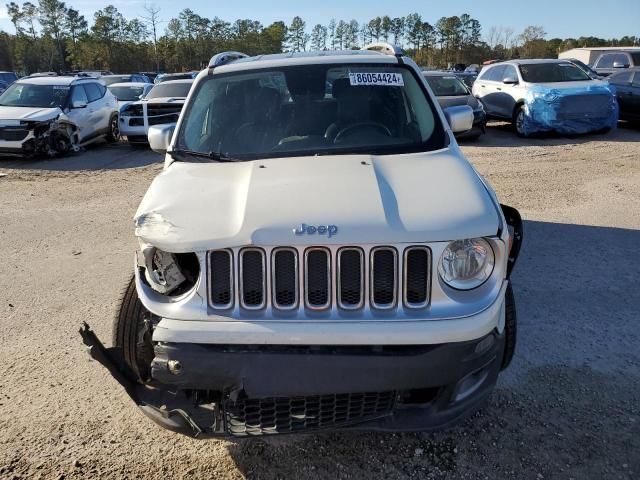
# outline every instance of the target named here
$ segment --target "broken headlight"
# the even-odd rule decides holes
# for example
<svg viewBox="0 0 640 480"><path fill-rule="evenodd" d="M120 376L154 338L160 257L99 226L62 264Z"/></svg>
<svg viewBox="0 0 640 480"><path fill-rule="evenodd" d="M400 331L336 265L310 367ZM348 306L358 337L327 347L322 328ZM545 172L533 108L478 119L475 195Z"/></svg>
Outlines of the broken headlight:
<svg viewBox="0 0 640 480"><path fill-rule="evenodd" d="M166 252L154 247L147 247L142 250L144 273L144 277L151 288L157 292L166 295L175 296L180 295L192 289L195 285L198 279L200 271L199 259L195 253L183 253L179 254Z"/></svg>
<svg viewBox="0 0 640 480"><path fill-rule="evenodd" d="M460 290L470 290L479 287L490 277L494 267L495 259L493 250L489 242L482 238L452 241L445 249L440 259L438 270L441 279L451 287Z"/></svg>

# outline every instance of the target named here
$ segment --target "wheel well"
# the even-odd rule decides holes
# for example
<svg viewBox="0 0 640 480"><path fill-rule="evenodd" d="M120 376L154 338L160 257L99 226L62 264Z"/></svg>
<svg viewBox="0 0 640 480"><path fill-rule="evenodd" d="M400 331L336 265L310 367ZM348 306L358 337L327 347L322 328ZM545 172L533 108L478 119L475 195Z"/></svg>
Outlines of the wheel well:
<svg viewBox="0 0 640 480"><path fill-rule="evenodd" d="M518 110L523 106L524 106L524 100L519 100L514 107L512 114L512 118L515 118L515 116Z"/></svg>

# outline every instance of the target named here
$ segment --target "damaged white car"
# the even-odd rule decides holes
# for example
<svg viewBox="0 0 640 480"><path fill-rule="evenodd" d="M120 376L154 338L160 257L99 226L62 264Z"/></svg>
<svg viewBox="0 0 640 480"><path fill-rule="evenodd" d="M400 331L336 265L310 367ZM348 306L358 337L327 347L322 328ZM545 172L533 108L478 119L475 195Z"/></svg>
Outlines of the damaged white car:
<svg viewBox="0 0 640 480"><path fill-rule="evenodd" d="M70 151L76 151L83 146L102 138L112 142L119 139L118 122L118 109L116 99L98 79L72 76L39 76L15 81L0 97L0 155L23 156L45 155L52 156L64 154Z"/></svg>
<svg viewBox="0 0 640 480"><path fill-rule="evenodd" d="M184 80L173 80L154 85L144 98L138 101L132 102L122 107L120 115L120 133L132 145L148 145L147 133L150 126L164 124L175 124L177 121L193 82L192 78Z"/></svg>
<svg viewBox="0 0 640 480"><path fill-rule="evenodd" d="M93 358L106 366L144 413L166 428L200 438L219 435L246 436L338 429L400 431L423 431L450 426L481 406L491 393L500 371L510 365L516 342L516 311L510 276L524 236L519 212L499 203L494 192L463 156L453 132L471 129L474 114L469 106L451 107L444 115L416 64L391 44L374 44L360 51L291 53L250 57L232 51L217 55L197 78L177 125L150 127L150 147L166 154L164 171L152 182L135 215L135 231L140 246L114 327L113 347L106 349L86 323L79 331Z"/></svg>

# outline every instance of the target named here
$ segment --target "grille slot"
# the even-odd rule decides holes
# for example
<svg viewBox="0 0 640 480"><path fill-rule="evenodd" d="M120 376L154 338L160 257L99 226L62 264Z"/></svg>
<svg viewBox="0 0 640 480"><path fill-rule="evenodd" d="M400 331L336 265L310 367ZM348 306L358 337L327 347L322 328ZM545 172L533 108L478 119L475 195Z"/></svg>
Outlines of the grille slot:
<svg viewBox="0 0 640 480"><path fill-rule="evenodd" d="M0 140L9 141L21 141L25 139L29 134L29 130L24 128L5 128L0 130Z"/></svg>
<svg viewBox="0 0 640 480"><path fill-rule="evenodd" d="M306 304L309 308L319 310L328 308L331 304L330 253L327 249L321 248L314 248L306 250L305 257L305 298Z"/></svg>
<svg viewBox="0 0 640 480"><path fill-rule="evenodd" d="M251 310L257 310L263 308L266 303L266 273L264 252L260 249L256 248L247 248L240 251L240 303L243 308Z"/></svg>
<svg viewBox="0 0 640 480"><path fill-rule="evenodd" d="M397 295L397 253L395 249L388 247L378 247L373 250L371 256L371 303L374 308L381 309L390 309L395 307Z"/></svg>
<svg viewBox="0 0 640 480"><path fill-rule="evenodd" d="M231 252L226 250L218 250L209 252L209 283L210 289L209 293L211 306L218 309L227 309L233 307L233 257Z"/></svg>
<svg viewBox="0 0 640 480"><path fill-rule="evenodd" d="M272 279L273 303L274 307L283 310L293 309L297 308L299 295L298 294L298 261L297 250L290 248L280 248L273 251L272 258Z"/></svg>
<svg viewBox="0 0 640 480"><path fill-rule="evenodd" d="M343 248L338 253L338 303L341 309L357 309L362 308L364 301L364 268L363 253L361 249L357 248Z"/></svg>
<svg viewBox="0 0 640 480"><path fill-rule="evenodd" d="M427 306L429 302L431 262L431 254L429 249L425 247L410 247L405 250L404 259L404 302L406 307L413 308L423 308Z"/></svg>
<svg viewBox="0 0 640 480"><path fill-rule="evenodd" d="M362 393L256 399L244 399L234 402L228 401L223 404L226 432L234 436L253 436L317 430L353 424L387 415L394 407L395 392L381 392L379 393Z"/></svg>

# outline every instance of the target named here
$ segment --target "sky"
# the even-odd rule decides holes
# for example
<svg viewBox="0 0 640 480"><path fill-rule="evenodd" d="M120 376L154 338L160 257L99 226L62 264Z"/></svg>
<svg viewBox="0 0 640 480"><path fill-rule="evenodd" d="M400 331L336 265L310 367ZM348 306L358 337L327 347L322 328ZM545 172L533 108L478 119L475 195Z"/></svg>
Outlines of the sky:
<svg viewBox="0 0 640 480"><path fill-rule="evenodd" d="M217 16L227 21L244 18L261 21L265 26L278 19L289 23L294 16L299 15L306 21L308 30L317 23L327 24L331 18L349 20L354 18L360 22L367 21L373 17L387 15L394 17L416 12L422 15L424 21L434 24L441 17L467 13L481 22L485 35L491 27L512 27L518 34L528 25L542 25L546 30L548 39L556 37L563 38L585 36L609 38L631 35L640 36L640 0L620 0L610 3L599 0L530 0L526 1L490 0L457 0L453 2L445 0L427 0L422 2L403 0L385 1L377 0L325 0L312 2L249 0L228 1L194 0L179 2L171 0L66 0L66 4L79 10L90 22L95 11L109 4L114 4L124 16L130 19L144 15L144 5L152 3L161 9L160 18L166 21L176 16L181 9L188 7L201 16L210 18ZM0 28L13 33L13 28L7 16L3 1L0 10Z"/></svg>

